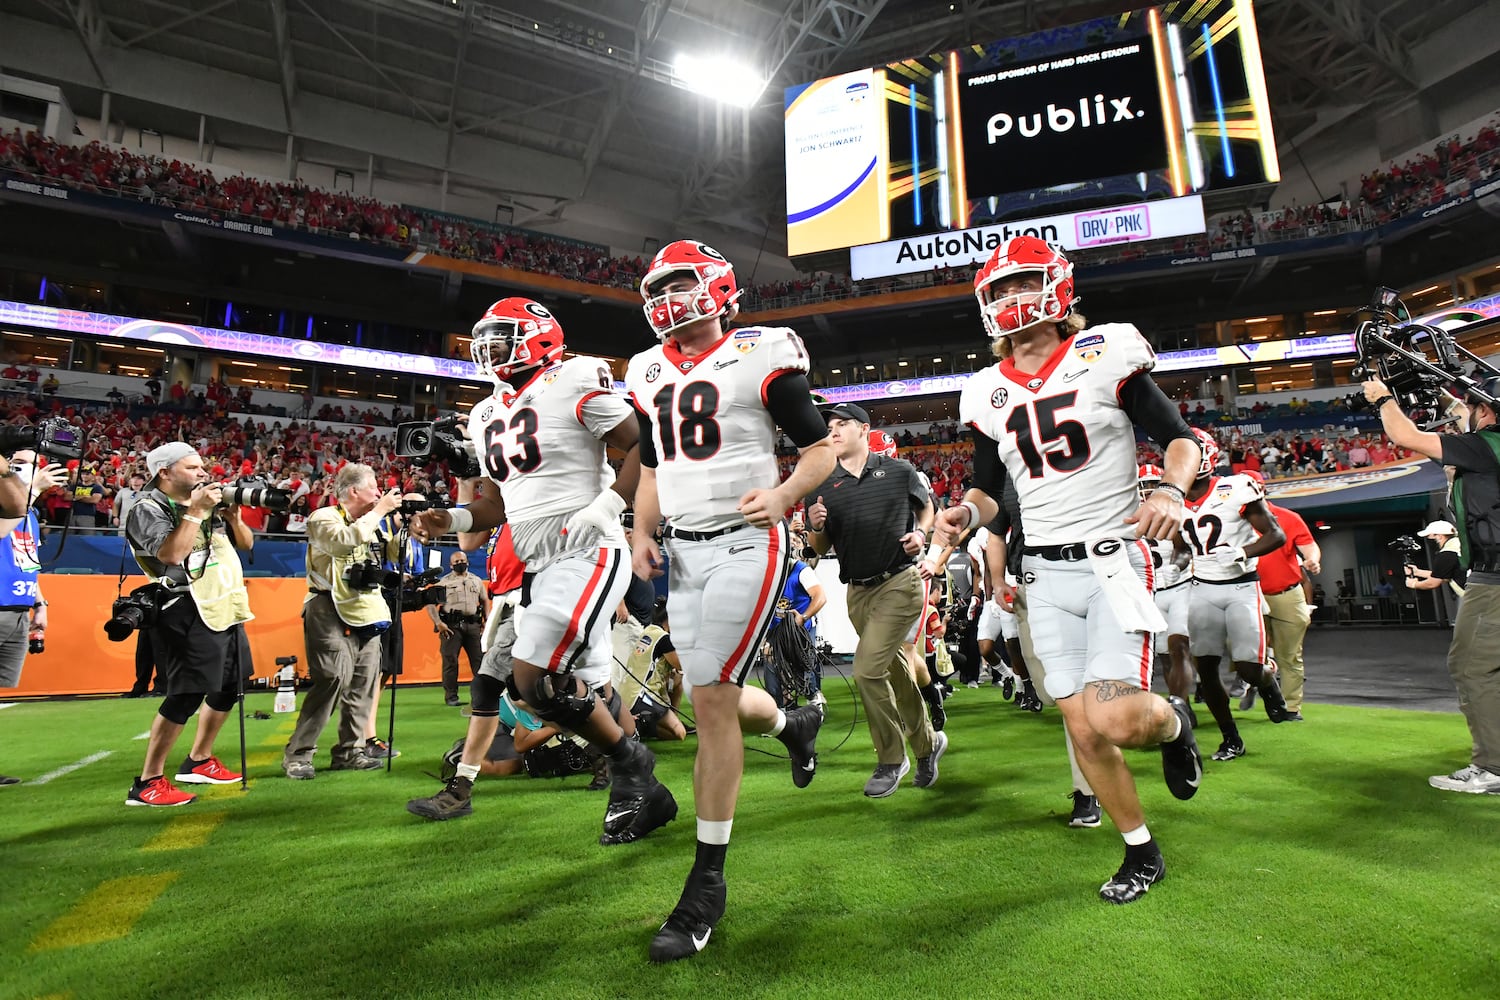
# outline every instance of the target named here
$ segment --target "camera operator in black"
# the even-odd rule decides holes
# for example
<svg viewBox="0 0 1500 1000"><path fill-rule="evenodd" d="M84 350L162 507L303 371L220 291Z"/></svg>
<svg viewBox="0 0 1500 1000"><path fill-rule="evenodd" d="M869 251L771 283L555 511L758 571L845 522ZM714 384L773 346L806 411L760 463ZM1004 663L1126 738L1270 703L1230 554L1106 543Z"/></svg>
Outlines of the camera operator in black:
<svg viewBox="0 0 1500 1000"><path fill-rule="evenodd" d="M427 610L441 639L442 678L446 705L455 707L460 704L458 696L458 661L460 649L468 658L471 674L477 674L483 661L482 641L484 626L490 612L490 597L482 575L468 574L468 556L460 550L452 555L449 565L450 572L437 582L445 591L445 600L439 605L428 606Z"/></svg>
<svg viewBox="0 0 1500 1000"><path fill-rule="evenodd" d="M1379 415L1386 434L1394 445L1412 450L1454 468L1452 495L1461 547L1460 563L1469 571L1447 660L1473 740L1471 764L1449 775L1431 776L1429 783L1438 789L1475 793L1500 794L1500 644L1493 641L1490 623L1500 617L1500 433L1495 405L1476 396L1470 396L1467 433L1440 434L1421 430L1403 412L1384 381L1371 379L1363 383L1364 395ZM1500 377L1487 378L1479 387L1490 398L1500 397Z"/></svg>
<svg viewBox="0 0 1500 1000"><path fill-rule="evenodd" d="M150 628L152 646L166 680L167 693L152 724L142 771L127 796L126 805L171 806L189 803L196 797L178 790L164 775L165 761L189 717L203 705L192 749L174 776L179 783L229 784L242 777L226 769L212 753L213 743L236 700L241 681L252 674L250 651L242 623L252 618L237 549L250 550L254 537L235 506L221 506L220 486L211 484L201 456L189 445L177 441L156 448L146 456L150 491L132 507L126 525L126 540L145 575L162 588L158 612Z"/></svg>
<svg viewBox="0 0 1500 1000"><path fill-rule="evenodd" d="M332 482L336 505L320 508L307 519L307 580L309 592L302 611L309 674L314 683L304 702L295 729L285 749L282 767L289 779L304 780L315 777L313 761L317 742L335 707L340 709L339 740L331 752L332 770L373 770L382 766L380 760L366 753L366 729L374 706L383 655L382 637L393 619L381 590L388 576L381 566L394 546L377 533L382 519L401 505L397 490L382 493L371 467L352 462L339 469Z"/></svg>

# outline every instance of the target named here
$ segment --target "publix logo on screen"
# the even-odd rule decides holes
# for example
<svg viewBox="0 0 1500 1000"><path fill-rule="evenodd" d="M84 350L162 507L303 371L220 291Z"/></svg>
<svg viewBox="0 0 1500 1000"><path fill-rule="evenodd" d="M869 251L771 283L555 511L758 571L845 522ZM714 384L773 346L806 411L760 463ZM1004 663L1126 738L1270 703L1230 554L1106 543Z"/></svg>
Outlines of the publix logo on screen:
<svg viewBox="0 0 1500 1000"><path fill-rule="evenodd" d="M1077 101L1076 108L1049 103L1044 111L1017 115L1001 112L989 118L987 124L987 141L990 145L1017 130L1022 138L1034 138L1041 134L1044 128L1058 134L1067 133L1076 127L1082 129L1132 121L1145 117L1146 111L1131 109L1132 96L1107 98L1102 94L1095 94L1093 98L1083 97Z"/></svg>

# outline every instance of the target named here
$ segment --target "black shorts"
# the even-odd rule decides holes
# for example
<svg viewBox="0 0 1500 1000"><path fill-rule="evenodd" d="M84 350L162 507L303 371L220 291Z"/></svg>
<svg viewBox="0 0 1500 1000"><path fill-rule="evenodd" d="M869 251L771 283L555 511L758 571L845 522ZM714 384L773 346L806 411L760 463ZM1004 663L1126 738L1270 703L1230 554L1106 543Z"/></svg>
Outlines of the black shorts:
<svg viewBox="0 0 1500 1000"><path fill-rule="evenodd" d="M643 739L654 739L659 738L657 727L669 710L668 706L662 704L649 695L643 693L635 701L630 712L636 717L636 733Z"/></svg>
<svg viewBox="0 0 1500 1000"><path fill-rule="evenodd" d="M248 680L253 671L250 649L243 625L235 625L222 632L215 632L205 625L190 595L184 595L162 611L156 624L149 631L158 669L166 679L167 694L206 694L224 691L237 691L240 678Z"/></svg>

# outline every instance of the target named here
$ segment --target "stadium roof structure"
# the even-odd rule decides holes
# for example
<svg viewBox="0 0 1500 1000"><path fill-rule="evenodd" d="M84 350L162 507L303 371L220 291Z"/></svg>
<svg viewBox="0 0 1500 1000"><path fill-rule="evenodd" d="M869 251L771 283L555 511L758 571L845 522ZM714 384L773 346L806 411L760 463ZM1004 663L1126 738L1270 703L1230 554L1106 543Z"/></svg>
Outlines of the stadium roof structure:
<svg viewBox="0 0 1500 1000"><path fill-rule="evenodd" d="M197 136L201 119L218 146L278 152L363 173L373 163L380 176L493 198L522 227L553 228L629 249L626 234L723 233L743 246L784 249L781 88L843 70L1130 10L1140 3L1050 0L529 0L0 0L1 61L7 70L58 84L78 112L98 117L108 93L112 119L165 134ZM1284 149L1331 139L1339 129L1425 97L1433 101L1493 72L1500 47L1495 0L1263 0L1257 6L1278 137ZM717 62L741 61L766 85L758 100L743 110L691 91L678 57L685 54Z"/></svg>

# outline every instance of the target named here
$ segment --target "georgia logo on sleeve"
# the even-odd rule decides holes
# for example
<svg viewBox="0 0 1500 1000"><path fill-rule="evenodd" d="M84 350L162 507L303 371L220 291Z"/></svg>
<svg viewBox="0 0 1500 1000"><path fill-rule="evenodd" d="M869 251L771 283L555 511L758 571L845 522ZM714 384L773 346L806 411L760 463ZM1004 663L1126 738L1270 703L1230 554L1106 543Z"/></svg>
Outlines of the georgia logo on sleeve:
<svg viewBox="0 0 1500 1000"><path fill-rule="evenodd" d="M1008 393L1007 389L1003 387L999 387L992 392L990 399L991 404L995 409L1003 408L1008 400Z"/></svg>

